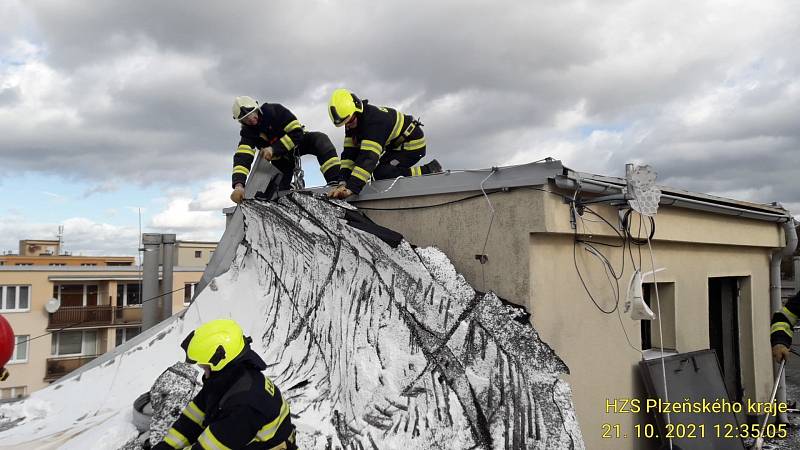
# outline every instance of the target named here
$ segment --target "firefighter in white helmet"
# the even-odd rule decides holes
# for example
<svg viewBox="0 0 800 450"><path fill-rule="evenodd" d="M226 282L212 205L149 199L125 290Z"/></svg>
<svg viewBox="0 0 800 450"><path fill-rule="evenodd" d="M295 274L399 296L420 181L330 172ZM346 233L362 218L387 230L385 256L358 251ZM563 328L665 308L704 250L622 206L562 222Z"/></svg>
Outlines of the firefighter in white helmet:
<svg viewBox="0 0 800 450"><path fill-rule="evenodd" d="M336 149L326 134L320 132L306 131L294 114L281 104L273 103L259 103L249 96L240 96L235 98L232 110L233 118L241 123L240 140L233 159L232 188L231 199L236 203L241 203L244 198L244 187L257 151L261 150L262 157L269 160L283 175L280 185L281 190L289 189L297 157L310 154L316 155L321 171L327 182L333 182L339 179L340 164Z"/></svg>

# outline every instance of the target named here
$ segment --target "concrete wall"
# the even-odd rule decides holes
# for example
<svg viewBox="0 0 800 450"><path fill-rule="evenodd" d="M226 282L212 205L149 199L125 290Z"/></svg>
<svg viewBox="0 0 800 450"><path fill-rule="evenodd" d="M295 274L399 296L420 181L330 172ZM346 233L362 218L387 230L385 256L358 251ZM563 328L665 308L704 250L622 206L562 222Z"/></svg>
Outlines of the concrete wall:
<svg viewBox="0 0 800 450"><path fill-rule="evenodd" d="M529 295L528 231L544 229L543 199L536 191L521 189L511 192L501 192L488 196L496 211L490 234L489 229L492 211L485 197L480 197L447 206L407 211L365 211L374 221L404 234L413 244L421 246L436 246L448 255L456 268L477 290L492 290L502 297L524 305ZM366 202L358 204L367 207L408 207L441 203L475 195L471 193L463 193ZM483 265L474 257L481 253L485 243L488 262Z"/></svg>
<svg viewBox="0 0 800 450"><path fill-rule="evenodd" d="M469 282L478 289L489 289L508 299L528 307L535 327L572 370L567 378L573 388L575 404L588 449L627 449L652 448L652 443L627 439L601 439L603 423L620 424L627 432L647 418L641 416L605 414L605 399L642 397L644 393L637 367L641 354L629 346L622 331L623 324L633 345L640 349L640 323L622 316L602 314L591 302L579 280L573 259L573 230L570 224L570 207L558 196L528 188L490 195L496 214L486 249L489 260L483 268L473 255L481 253L492 213L485 198L481 197L448 206L404 211L366 211L374 221L403 233L410 242L422 246L435 245L446 253ZM772 372L769 347L769 252L783 244L780 226L771 223L695 211L664 207L659 211L653 248L656 265L668 269L658 274L658 280L674 284L662 286L665 297L665 341L674 343L680 353L709 348L708 305L708 277L740 277L740 356L744 397L764 401L769 394ZM604 309L613 308L614 296L602 266L595 257L581 249L576 258L589 288ZM466 197L474 193L463 193L412 198L361 202L358 206L387 208L429 205ZM622 242L609 226L587 213L578 224L581 233L614 246ZM623 266L621 248L597 246L619 272ZM613 224L620 222L615 209L595 204L592 208ZM620 284L623 297L633 270L629 254ZM642 249L642 266L649 271L650 254L646 247ZM669 305L670 292L675 303ZM637 250L633 259L639 264Z"/></svg>

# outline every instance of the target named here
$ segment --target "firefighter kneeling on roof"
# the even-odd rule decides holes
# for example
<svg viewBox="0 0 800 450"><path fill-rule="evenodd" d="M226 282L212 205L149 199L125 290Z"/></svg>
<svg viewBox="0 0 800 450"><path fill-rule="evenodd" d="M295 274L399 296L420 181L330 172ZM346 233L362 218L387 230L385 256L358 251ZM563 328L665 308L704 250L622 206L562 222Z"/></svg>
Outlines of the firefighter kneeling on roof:
<svg viewBox="0 0 800 450"><path fill-rule="evenodd" d="M295 442L295 428L291 422L289 407L278 388L262 374L267 364L250 348L251 338L243 336L243 331L234 320L218 319L204 324L188 335L181 345L186 352L188 362L195 363L204 369L203 386L197 395L183 410L181 415L161 442L152 449L163 450L188 448L195 449L245 449L290 450L297 449Z"/></svg>
<svg viewBox="0 0 800 450"><path fill-rule="evenodd" d="M345 89L338 89L333 92L329 103L328 114L336 127L345 126L344 148L341 157L340 185L328 192L329 197L342 199L354 194L358 194L371 177L377 180L394 178L402 176L419 176L442 171L442 167L435 159L424 165L413 166L426 155L426 142L422 129L422 124L411 116L391 108L374 106Z"/></svg>

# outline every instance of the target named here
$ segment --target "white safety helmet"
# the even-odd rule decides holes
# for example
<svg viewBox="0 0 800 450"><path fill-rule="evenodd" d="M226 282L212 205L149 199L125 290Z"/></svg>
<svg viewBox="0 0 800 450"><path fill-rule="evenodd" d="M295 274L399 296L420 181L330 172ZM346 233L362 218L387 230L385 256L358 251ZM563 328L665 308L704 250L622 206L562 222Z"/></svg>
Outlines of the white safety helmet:
<svg viewBox="0 0 800 450"><path fill-rule="evenodd" d="M252 98L248 96L237 96L234 101L232 109L233 119L241 122L244 119L257 110L259 106L257 101Z"/></svg>

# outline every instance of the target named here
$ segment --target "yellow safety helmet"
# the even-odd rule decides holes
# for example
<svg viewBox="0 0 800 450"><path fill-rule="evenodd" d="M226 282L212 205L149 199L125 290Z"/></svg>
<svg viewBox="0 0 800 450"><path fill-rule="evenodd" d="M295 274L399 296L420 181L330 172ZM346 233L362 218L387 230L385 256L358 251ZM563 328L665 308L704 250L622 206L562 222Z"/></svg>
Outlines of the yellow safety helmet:
<svg viewBox="0 0 800 450"><path fill-rule="evenodd" d="M212 371L217 371L221 370L244 350L246 343L246 339L241 328L235 321L228 319L217 319L206 323L190 333L184 340L181 346L186 352L187 362L199 364L209 365Z"/></svg>
<svg viewBox="0 0 800 450"><path fill-rule="evenodd" d="M335 90L332 95L329 102L329 115L334 125L340 127L345 124L354 113L359 112L363 112L363 105L360 99L347 89L340 88Z"/></svg>
<svg viewBox="0 0 800 450"><path fill-rule="evenodd" d="M258 102L252 98L248 96L236 96L232 108L233 120L241 121L248 116L258 109Z"/></svg>

